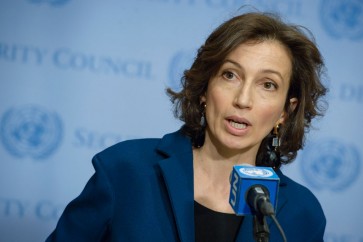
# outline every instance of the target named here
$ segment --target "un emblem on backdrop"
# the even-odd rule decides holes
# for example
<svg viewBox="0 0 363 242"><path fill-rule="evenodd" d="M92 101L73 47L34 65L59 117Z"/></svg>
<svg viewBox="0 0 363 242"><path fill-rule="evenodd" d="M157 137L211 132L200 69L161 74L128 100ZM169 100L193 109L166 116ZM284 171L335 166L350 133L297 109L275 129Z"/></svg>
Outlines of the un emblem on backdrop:
<svg viewBox="0 0 363 242"><path fill-rule="evenodd" d="M172 58L170 62L169 69L169 87L177 91L181 89L180 82L180 80L183 75L184 70L190 68L194 60L194 52L192 51L178 51Z"/></svg>
<svg viewBox="0 0 363 242"><path fill-rule="evenodd" d="M329 189L333 191L337 191L344 190L356 180L360 171L360 154L358 150L355 146L346 144L335 140L320 140L322 141L309 144L304 150L302 154L302 161L300 162L302 174L308 184L317 189Z"/></svg>
<svg viewBox="0 0 363 242"><path fill-rule="evenodd" d="M336 38L348 38L354 40L361 39L363 36L363 1L359 0L347 0L343 1L339 0L323 0L321 3L321 10L320 16L324 27L327 32L332 36Z"/></svg>
<svg viewBox="0 0 363 242"><path fill-rule="evenodd" d="M35 106L27 106L25 107L9 109L3 116L0 124L1 138L4 146L9 153L17 157L30 157L34 159L44 159L53 153L59 145L62 137L62 125L61 120L57 114L47 111L42 108Z"/></svg>

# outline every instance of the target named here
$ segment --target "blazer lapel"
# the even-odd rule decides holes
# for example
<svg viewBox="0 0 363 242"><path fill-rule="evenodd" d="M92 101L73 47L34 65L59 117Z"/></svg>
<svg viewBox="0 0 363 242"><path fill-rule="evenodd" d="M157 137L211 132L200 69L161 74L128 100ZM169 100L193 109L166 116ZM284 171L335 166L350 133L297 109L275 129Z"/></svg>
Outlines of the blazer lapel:
<svg viewBox="0 0 363 242"><path fill-rule="evenodd" d="M175 140L175 138L180 138L180 135L176 136L175 135L170 137L164 137L159 147L159 151L163 153L167 158L160 161L159 163L169 195L170 200L174 214L177 228L179 235L180 241L185 242L194 242L195 233L194 230L194 195L193 176L192 147L188 139L184 138Z"/></svg>
<svg viewBox="0 0 363 242"><path fill-rule="evenodd" d="M181 242L195 242L194 219L194 196L193 173L193 165L192 146L190 140L184 136L177 132L164 136L158 147L158 151L164 155L165 159L161 160L159 163L169 195L170 200L174 214L177 228ZM246 215L244 218L243 223L238 232L236 242L254 241L253 234L253 215ZM279 169L277 173L280 178L279 192L276 212L277 216L287 202L287 197L285 194L286 186L285 177ZM269 218L267 223L271 224L271 220Z"/></svg>

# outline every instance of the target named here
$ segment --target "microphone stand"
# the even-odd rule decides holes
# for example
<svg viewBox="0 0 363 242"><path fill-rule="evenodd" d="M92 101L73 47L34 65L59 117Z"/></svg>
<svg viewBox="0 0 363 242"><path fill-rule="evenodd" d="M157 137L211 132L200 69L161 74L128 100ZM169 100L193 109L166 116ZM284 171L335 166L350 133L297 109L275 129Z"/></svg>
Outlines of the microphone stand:
<svg viewBox="0 0 363 242"><path fill-rule="evenodd" d="M254 238L256 242L268 242L269 240L269 234L270 234L268 226L266 221L266 217L264 215L260 214L256 214L255 216L254 214L254 225L253 223Z"/></svg>

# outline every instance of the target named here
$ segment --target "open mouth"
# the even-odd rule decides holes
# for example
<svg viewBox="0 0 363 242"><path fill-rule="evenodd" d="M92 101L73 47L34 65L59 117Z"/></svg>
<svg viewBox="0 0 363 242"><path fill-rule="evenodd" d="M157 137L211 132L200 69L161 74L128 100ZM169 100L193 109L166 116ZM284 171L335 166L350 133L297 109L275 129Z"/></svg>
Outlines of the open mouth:
<svg viewBox="0 0 363 242"><path fill-rule="evenodd" d="M247 123L243 123L242 121L242 123L234 121L235 120L229 120L229 124L233 127L237 129L244 129L246 128L248 124Z"/></svg>

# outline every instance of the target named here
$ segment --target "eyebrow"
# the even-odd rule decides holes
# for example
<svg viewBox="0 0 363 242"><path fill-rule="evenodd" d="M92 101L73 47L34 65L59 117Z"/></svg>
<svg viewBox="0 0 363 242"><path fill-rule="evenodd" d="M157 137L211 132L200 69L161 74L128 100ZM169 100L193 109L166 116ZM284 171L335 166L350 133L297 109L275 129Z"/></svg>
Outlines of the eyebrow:
<svg viewBox="0 0 363 242"><path fill-rule="evenodd" d="M281 80L285 80L284 79L281 74L280 72L270 69L261 69L260 72L263 73L269 73L276 74ZM226 59L222 64L223 65L227 63L231 63L232 64L238 68L242 70L244 70L244 69L239 63L234 61L230 59Z"/></svg>

